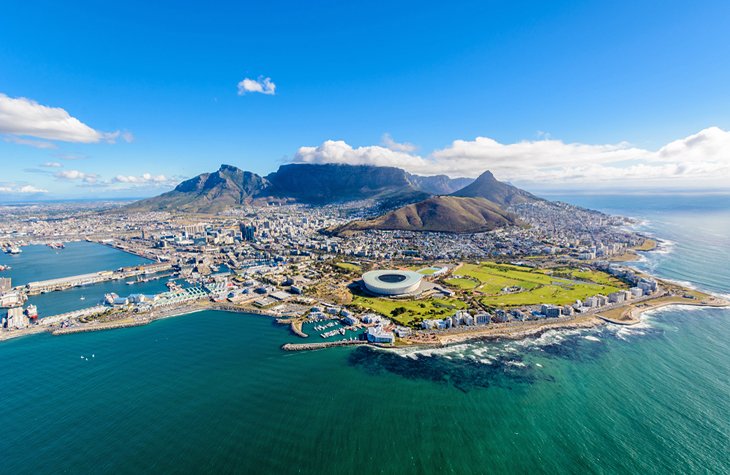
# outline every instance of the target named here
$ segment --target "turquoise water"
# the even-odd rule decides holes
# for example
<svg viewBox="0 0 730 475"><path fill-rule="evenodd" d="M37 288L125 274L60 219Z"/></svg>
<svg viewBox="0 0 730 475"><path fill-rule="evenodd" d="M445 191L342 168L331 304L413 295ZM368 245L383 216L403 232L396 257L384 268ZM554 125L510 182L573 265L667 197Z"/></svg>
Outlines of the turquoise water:
<svg viewBox="0 0 730 475"><path fill-rule="evenodd" d="M266 317L206 312L160 321L144 327L59 337L31 336L0 344L0 428L2 473L172 472L327 473L723 473L730 471L730 311L723 309L675 308L652 313L640 327L548 333L525 341L466 344L442 350L413 354L342 348L306 353L284 353L278 346L296 338ZM645 265L664 277L679 279L722 294L730 292L725 272L730 266L728 229L730 207L707 210L700 201L686 213L670 200L642 208L621 198L599 197L590 205L646 218L645 229L673 241L664 251L648 255Z"/></svg>
<svg viewBox="0 0 730 475"><path fill-rule="evenodd" d="M71 288L67 290L37 295L29 297L28 302L37 306L40 318L72 311L96 305L101 301L106 293L114 292L121 296L125 297L131 294L139 294L152 295L167 291L166 284L169 278L136 283L128 286L124 280L110 281L97 284Z"/></svg>
<svg viewBox="0 0 730 475"><path fill-rule="evenodd" d="M21 254L15 255L0 253L0 265L8 265L13 268L9 271L0 272L0 277L11 277L14 286L24 285L30 282L83 274L107 270L114 270L120 267L144 264L152 261L141 257L114 249L103 245L83 241L66 243L66 249L56 250L44 245L36 245L24 246Z"/></svg>

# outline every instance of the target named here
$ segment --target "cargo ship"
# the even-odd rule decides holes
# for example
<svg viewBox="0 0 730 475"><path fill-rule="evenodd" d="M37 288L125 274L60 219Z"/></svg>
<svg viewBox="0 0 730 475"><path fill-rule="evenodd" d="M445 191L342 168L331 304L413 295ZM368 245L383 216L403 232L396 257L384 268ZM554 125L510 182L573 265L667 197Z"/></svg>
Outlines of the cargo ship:
<svg viewBox="0 0 730 475"><path fill-rule="evenodd" d="M38 313L37 308L35 305L31 304L26 307L25 313L27 317L34 321L38 319Z"/></svg>

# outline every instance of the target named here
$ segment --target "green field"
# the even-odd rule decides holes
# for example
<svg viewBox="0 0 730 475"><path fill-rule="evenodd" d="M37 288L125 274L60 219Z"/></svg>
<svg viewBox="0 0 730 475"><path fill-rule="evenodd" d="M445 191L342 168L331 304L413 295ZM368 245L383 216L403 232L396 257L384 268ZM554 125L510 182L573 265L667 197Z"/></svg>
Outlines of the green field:
<svg viewBox="0 0 730 475"><path fill-rule="evenodd" d="M369 297L354 295L352 305L367 310L386 316L399 323L405 325L413 324L423 319L442 318L452 315L457 310L467 308L465 303L455 299L446 299L398 300L385 298ZM402 313L396 312L394 315L393 311L402 307Z"/></svg>
<svg viewBox="0 0 730 475"><path fill-rule="evenodd" d="M361 273L362 271L361 267L354 264L342 262L338 262L333 264L335 267L339 268L348 272L354 272Z"/></svg>
<svg viewBox="0 0 730 475"><path fill-rule="evenodd" d="M509 307L548 304L564 305L597 294L608 294L627 287L624 283L602 272L569 268L553 270L494 263L482 263L478 265L472 264L465 264L455 272L455 276L471 277L481 283L473 290L482 295L479 300L485 305L493 307ZM444 281L447 285L451 285L461 290L469 290L464 281L474 282L467 278L455 277ZM503 289L512 287L519 289L511 292L503 292Z"/></svg>
<svg viewBox="0 0 730 475"><path fill-rule="evenodd" d="M460 278L453 278L445 279L444 282L450 286L455 287L462 290L470 290L475 288L481 284L475 280L467 278Z"/></svg>

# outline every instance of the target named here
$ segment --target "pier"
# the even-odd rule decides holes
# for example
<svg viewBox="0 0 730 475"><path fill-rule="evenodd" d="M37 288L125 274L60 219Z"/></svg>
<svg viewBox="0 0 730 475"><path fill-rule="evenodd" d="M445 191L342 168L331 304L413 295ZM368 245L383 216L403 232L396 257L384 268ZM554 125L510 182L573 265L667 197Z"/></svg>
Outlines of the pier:
<svg viewBox="0 0 730 475"><path fill-rule="evenodd" d="M111 309L103 305L98 305L96 306L90 307L69 312L55 315L38 319L38 325L43 326L48 326L60 323L66 320L101 314Z"/></svg>
<svg viewBox="0 0 730 475"><path fill-rule="evenodd" d="M41 281L31 282L17 289L27 291L28 295L34 295L47 292L62 290L74 287L99 283L114 280L119 280L140 275L152 274L167 271L172 268L172 264L168 263L158 263L128 268L124 268L112 271L104 271Z"/></svg>
<svg viewBox="0 0 730 475"><path fill-rule="evenodd" d="M365 340L343 340L339 341L335 341L316 343L303 343L299 344L287 343L280 348L285 351L301 351L314 350L341 346L345 346L366 345L369 343Z"/></svg>

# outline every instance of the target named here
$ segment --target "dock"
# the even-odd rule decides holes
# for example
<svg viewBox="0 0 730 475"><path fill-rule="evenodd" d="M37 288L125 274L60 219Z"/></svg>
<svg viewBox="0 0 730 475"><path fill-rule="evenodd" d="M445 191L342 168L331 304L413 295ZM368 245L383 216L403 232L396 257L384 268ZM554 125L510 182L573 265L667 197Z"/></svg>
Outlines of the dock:
<svg viewBox="0 0 730 475"><path fill-rule="evenodd" d="M17 289L26 291L28 295L34 295L47 292L62 290L74 287L94 284L114 280L119 280L146 274L150 274L167 271L172 268L172 264L168 263L157 263L153 264L120 269L111 271L110 270L46 280L42 281L31 282Z"/></svg>

